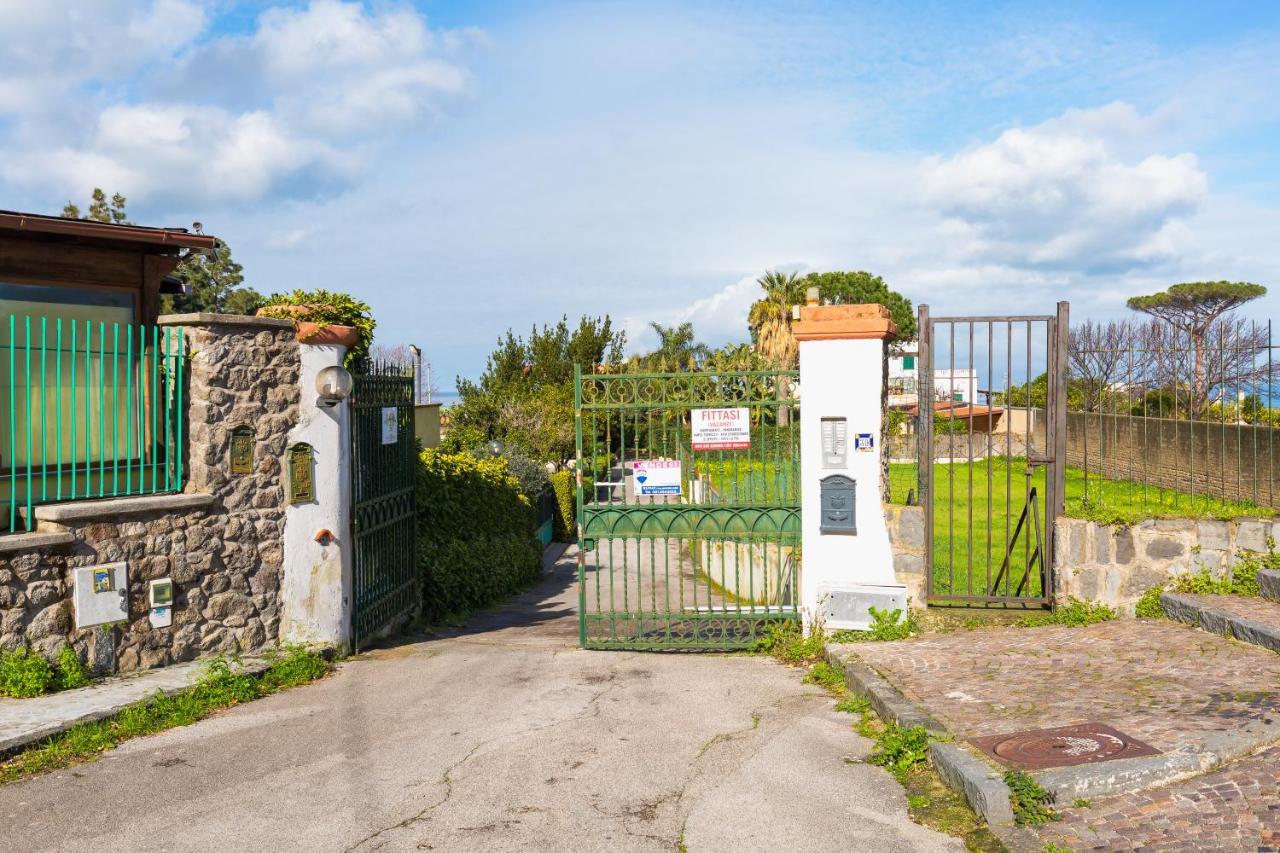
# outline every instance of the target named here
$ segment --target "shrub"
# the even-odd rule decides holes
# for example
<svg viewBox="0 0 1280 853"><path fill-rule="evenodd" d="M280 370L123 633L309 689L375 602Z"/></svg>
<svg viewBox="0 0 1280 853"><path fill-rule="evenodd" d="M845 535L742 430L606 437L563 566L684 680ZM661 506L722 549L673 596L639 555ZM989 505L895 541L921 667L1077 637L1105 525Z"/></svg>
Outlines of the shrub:
<svg viewBox="0 0 1280 853"><path fill-rule="evenodd" d="M338 325L354 327L358 334L358 341L348 352L345 360L348 367L356 364L367 357L375 326L370 307L348 295L320 289L309 291L299 289L287 294L274 294L267 298L258 314L279 319L299 319L324 325ZM303 316L298 316L292 308L305 307L311 309Z"/></svg>
<svg viewBox="0 0 1280 853"><path fill-rule="evenodd" d="M79 657L75 650L67 644L59 651L55 664L55 675L54 688L60 690L74 689L86 686L91 682L91 675L87 666Z"/></svg>
<svg viewBox="0 0 1280 853"><path fill-rule="evenodd" d="M557 509L554 521L555 530L554 535L557 542L572 542L576 540L576 489L575 472L567 469L554 472L549 479L556 498Z"/></svg>
<svg viewBox="0 0 1280 853"><path fill-rule="evenodd" d="M532 501L536 503L537 497L549 486L549 479L544 463L539 462L517 449L508 447L503 454L507 460L509 473L513 475L519 483L522 493Z"/></svg>
<svg viewBox="0 0 1280 853"><path fill-rule="evenodd" d="M502 457L479 458L466 454L449 454L430 449L422 451L418 468L418 559L423 581L423 617L429 621L455 621L525 587L540 575L542 551L535 537L535 509Z"/></svg>
<svg viewBox="0 0 1280 853"><path fill-rule="evenodd" d="M55 680L55 673L53 668L43 656L26 646L9 652L0 652L0 695L21 698L29 698L41 695L49 690Z"/></svg>

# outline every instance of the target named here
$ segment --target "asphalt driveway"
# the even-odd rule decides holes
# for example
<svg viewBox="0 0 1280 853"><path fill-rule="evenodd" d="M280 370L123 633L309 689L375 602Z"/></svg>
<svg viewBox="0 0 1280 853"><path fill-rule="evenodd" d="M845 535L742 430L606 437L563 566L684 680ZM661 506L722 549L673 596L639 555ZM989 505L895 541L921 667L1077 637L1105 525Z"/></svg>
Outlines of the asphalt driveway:
<svg viewBox="0 0 1280 853"><path fill-rule="evenodd" d="M352 659L329 679L232 710L198 724L127 743L96 762L0 789L1 849L77 851L203 850L672 851L738 851L961 850L960 842L909 822L904 793L886 772L862 762L870 747L832 707L831 699L801 682L801 673L759 657L581 651L576 646L574 555L570 551L550 569L539 587L448 637L403 644Z"/></svg>

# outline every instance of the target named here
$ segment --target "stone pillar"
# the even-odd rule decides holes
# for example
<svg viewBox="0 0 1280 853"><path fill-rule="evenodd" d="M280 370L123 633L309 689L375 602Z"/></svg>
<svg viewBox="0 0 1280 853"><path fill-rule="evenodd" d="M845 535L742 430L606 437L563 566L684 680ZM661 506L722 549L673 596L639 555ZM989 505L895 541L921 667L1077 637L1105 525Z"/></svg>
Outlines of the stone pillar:
<svg viewBox="0 0 1280 853"><path fill-rule="evenodd" d="M229 650L248 651L277 642L280 620L280 591L283 568L284 477L281 465L288 435L299 417L299 346L291 321L236 315L190 314L162 316L159 325L183 327L190 355L187 419L188 444L186 493L213 496L214 502L200 517L158 519L144 553L154 555L169 546L173 552L171 574L177 588L173 627L156 633L174 632L174 659L182 660L194 654ZM249 470L237 473L231 468L232 435L247 428L249 436ZM138 579L162 577L165 569L158 567ZM143 607L145 587L139 586L132 596ZM110 555L100 550L100 560Z"/></svg>
<svg viewBox="0 0 1280 853"><path fill-rule="evenodd" d="M865 627L868 605L905 607L907 589L897 583L882 502L883 474L882 447L886 377L886 344L897 332L886 307L878 305L822 306L812 303L800 308L800 319L792 325L799 347L802 410L801 447L803 565L800 600L808 627L821 622L826 628ZM849 530L840 493L852 479L855 506L851 508L855 530ZM830 438L843 432L846 446L842 457L824 451L824 425ZM823 507L824 479L833 494L833 504Z"/></svg>
<svg viewBox="0 0 1280 853"><path fill-rule="evenodd" d="M332 406L319 406L315 377L325 367L342 365L346 347L301 344L301 401L299 422L289 435L289 446L301 443L311 446L315 500L287 504L285 511L282 642L349 648L351 640L352 597L350 412L347 400Z"/></svg>

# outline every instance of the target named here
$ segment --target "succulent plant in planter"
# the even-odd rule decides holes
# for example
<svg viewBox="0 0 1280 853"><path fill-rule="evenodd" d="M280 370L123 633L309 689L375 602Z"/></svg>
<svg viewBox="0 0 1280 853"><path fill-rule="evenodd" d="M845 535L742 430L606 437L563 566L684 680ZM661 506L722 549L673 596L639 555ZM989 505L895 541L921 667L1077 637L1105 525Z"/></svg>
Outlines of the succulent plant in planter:
<svg viewBox="0 0 1280 853"><path fill-rule="evenodd" d="M367 357L375 325L369 306L345 294L320 289L309 291L299 289L287 294L273 294L257 312L259 316L293 320L297 328L298 340L309 343L341 344L349 348L344 362L350 367Z"/></svg>

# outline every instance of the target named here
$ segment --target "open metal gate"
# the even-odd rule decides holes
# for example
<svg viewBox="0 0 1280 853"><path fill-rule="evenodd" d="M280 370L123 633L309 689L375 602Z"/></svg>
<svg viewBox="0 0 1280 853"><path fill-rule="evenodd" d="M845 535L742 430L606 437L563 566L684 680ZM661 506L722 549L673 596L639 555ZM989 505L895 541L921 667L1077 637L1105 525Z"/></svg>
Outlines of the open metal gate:
<svg viewBox="0 0 1280 853"><path fill-rule="evenodd" d="M420 586L416 560L416 483L414 419L414 376L412 366L371 361L353 371L351 439L353 572L354 591L352 636L357 649L382 631L410 618L418 607Z"/></svg>
<svg viewBox="0 0 1280 853"><path fill-rule="evenodd" d="M1055 315L931 317L927 305L919 306L919 412L917 423L920 500L925 512L927 595L930 604L1045 607L1052 605L1053 523L1064 507L1068 304L1060 302Z"/></svg>
<svg viewBox="0 0 1280 853"><path fill-rule="evenodd" d="M800 471L799 407L796 372L696 372L665 374L584 374L575 374L575 422L577 439L580 643L583 647L645 650L749 648L763 638L769 625L799 619Z"/></svg>

